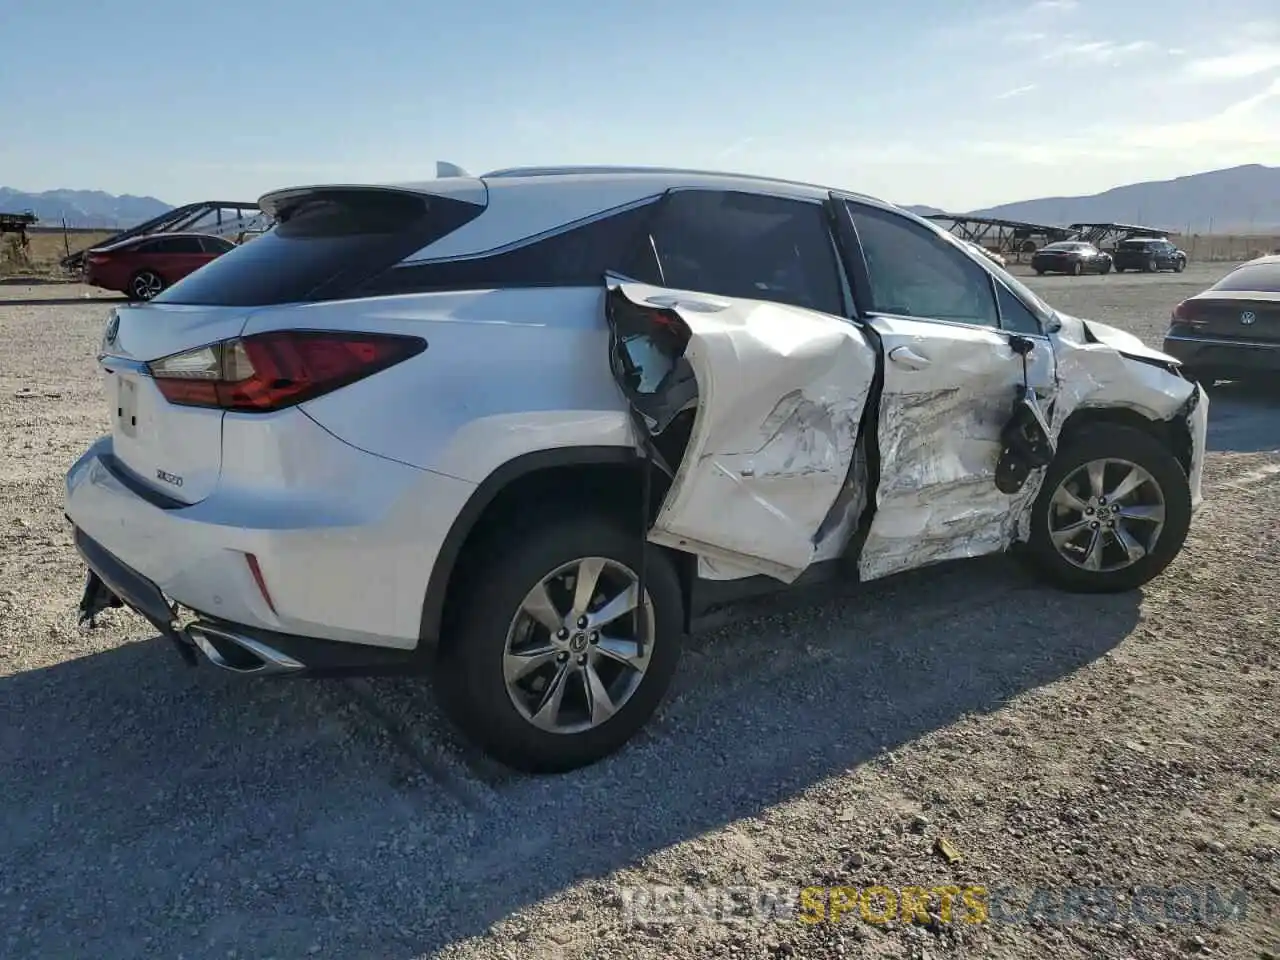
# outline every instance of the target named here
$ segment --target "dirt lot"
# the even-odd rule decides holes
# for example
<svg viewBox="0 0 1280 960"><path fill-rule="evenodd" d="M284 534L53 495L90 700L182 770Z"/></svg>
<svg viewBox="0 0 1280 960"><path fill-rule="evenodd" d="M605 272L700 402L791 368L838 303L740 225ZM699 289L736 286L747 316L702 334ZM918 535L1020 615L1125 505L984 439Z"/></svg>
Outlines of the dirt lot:
<svg viewBox="0 0 1280 960"><path fill-rule="evenodd" d="M1100 598L1070 597L1036 586L1003 557L937 568L873 586L832 591L808 607L771 613L691 642L672 697L642 741L595 768L551 780L511 778L473 759L444 729L420 682L249 682L186 666L136 617L113 611L93 633L78 632L72 614L84 578L61 513L63 471L106 423L92 359L108 304L67 287L0 287L0 771L0 955L11 957L423 957L618 957L771 956L1157 958L1198 952L1240 959L1280 951L1280 614L1275 585L1280 574L1280 395L1220 388L1213 397L1206 504L1180 560L1141 594ZM1014 888L1003 910L983 923L944 920L934 898L931 924L864 923L856 909L837 922L628 924L623 887L640 884ZM1182 275L1032 279L1031 283L1062 309L1121 325L1157 344L1171 305L1227 269L1198 265ZM1049 910L1068 887L1100 887L1118 897L1116 917L1055 921ZM1244 917L1182 923L1209 884L1224 903L1243 890ZM942 836L964 856L952 866L932 850ZM1189 888L1175 904L1134 888ZM1047 891L1033 918L1027 902L1036 887Z"/></svg>

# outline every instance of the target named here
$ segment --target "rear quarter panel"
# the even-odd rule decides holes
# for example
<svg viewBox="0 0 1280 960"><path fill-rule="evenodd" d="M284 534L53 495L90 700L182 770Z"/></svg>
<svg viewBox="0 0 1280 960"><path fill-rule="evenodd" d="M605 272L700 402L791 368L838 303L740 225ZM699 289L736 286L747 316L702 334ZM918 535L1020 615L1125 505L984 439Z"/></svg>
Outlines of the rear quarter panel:
<svg viewBox="0 0 1280 960"><path fill-rule="evenodd" d="M526 452L572 446L633 446L629 415L608 366L608 342L603 285L598 288L552 288L439 293L312 304L260 311L251 318L245 334L281 328L370 330L425 337L429 348L417 357L303 405L301 409L337 437L368 452L472 482L479 482L502 464Z"/></svg>

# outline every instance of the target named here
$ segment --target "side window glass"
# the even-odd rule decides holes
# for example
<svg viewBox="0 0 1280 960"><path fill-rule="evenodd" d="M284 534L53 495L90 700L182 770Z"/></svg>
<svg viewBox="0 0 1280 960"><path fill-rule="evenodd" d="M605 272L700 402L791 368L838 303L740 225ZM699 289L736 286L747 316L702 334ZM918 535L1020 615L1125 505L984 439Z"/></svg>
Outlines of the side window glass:
<svg viewBox="0 0 1280 960"><path fill-rule="evenodd" d="M218 254L223 253L231 249L232 245L227 241L211 236L208 236L198 239L205 253Z"/></svg>
<svg viewBox="0 0 1280 960"><path fill-rule="evenodd" d="M432 291L544 286L584 286L603 285L606 272L617 271L639 281L657 284L659 280L645 229L653 204L642 205L504 252L457 260L398 265L363 285L356 296L380 296Z"/></svg>
<svg viewBox="0 0 1280 960"><path fill-rule="evenodd" d="M130 252L137 253L155 253L162 252L160 248L163 241L155 240L149 240L135 245Z"/></svg>
<svg viewBox="0 0 1280 960"><path fill-rule="evenodd" d="M998 327L998 315L991 276L978 264L928 229L892 212L849 202L848 207L856 228L870 278L873 310L877 312L994 327Z"/></svg>
<svg viewBox="0 0 1280 960"><path fill-rule="evenodd" d="M1039 335L1043 332L1037 318L1004 284L997 281L996 288L999 307L1001 328L1015 333Z"/></svg>
<svg viewBox="0 0 1280 960"><path fill-rule="evenodd" d="M179 254L197 254L203 252L200 239L195 237L178 237L169 240L165 252Z"/></svg>
<svg viewBox="0 0 1280 960"><path fill-rule="evenodd" d="M822 204L735 191L679 190L666 197L651 232L664 286L726 296L775 302L840 315L845 314L839 270Z"/></svg>

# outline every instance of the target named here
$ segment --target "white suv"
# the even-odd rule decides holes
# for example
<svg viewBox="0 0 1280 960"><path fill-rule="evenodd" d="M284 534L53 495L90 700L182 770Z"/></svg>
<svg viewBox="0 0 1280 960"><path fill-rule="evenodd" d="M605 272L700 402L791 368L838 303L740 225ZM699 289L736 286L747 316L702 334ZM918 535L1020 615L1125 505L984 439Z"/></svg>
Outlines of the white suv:
<svg viewBox="0 0 1280 960"><path fill-rule="evenodd" d="M89 570L81 617L124 603L173 640L186 657L244 673L431 671L456 724L500 761L525 770L567 770L618 749L653 713L675 669L682 635L734 599L828 577L872 579L932 563L1019 547L1049 580L1078 591L1131 590L1160 573L1182 547L1200 492L1208 400L1171 359L1112 327L1060 315L1009 274L927 221L867 197L805 184L677 170L565 168L510 170L402 186L317 186L272 192L260 204L278 225L146 302L113 310L100 349L113 427L66 474L66 512Z"/></svg>

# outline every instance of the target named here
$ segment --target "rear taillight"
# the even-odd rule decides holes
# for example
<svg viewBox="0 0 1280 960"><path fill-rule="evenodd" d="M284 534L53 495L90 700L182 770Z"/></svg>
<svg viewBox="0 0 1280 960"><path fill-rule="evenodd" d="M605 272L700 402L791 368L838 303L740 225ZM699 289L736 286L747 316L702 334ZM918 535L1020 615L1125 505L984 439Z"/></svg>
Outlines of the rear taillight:
<svg viewBox="0 0 1280 960"><path fill-rule="evenodd" d="M1182 301L1174 307L1171 317L1171 322L1182 326L1195 327L1202 327L1207 325L1207 319L1194 316L1193 309L1189 301Z"/></svg>
<svg viewBox="0 0 1280 960"><path fill-rule="evenodd" d="M224 341L165 357L147 364L160 392L173 404L252 412L267 412L302 403L364 378L422 352L428 346L423 339L409 336L296 330L266 333Z"/></svg>
<svg viewBox="0 0 1280 960"><path fill-rule="evenodd" d="M109 258L107 255L92 254L87 257L87 262L91 264L102 264L108 262Z"/></svg>

